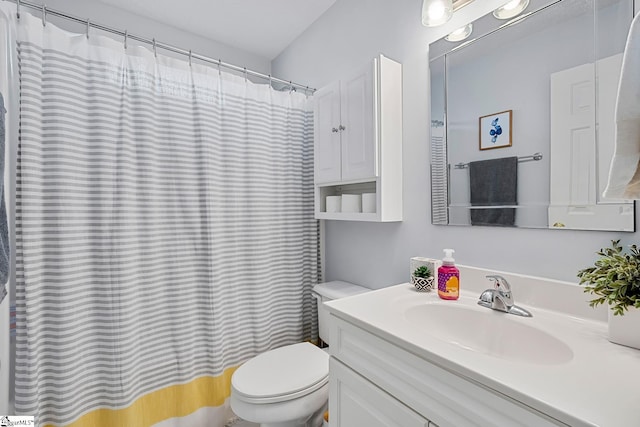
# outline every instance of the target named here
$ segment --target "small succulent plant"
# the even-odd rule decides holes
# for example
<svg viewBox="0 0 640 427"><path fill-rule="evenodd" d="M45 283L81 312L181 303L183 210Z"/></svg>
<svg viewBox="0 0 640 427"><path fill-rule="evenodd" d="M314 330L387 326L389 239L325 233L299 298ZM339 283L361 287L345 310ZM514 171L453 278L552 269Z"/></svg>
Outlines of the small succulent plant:
<svg viewBox="0 0 640 427"><path fill-rule="evenodd" d="M430 269L426 266L421 266L417 268L416 268L413 273L414 277L419 277L426 278L431 277L431 273Z"/></svg>
<svg viewBox="0 0 640 427"><path fill-rule="evenodd" d="M601 256L595 263L594 267L587 268L579 271L577 275L580 279L580 284L586 284L584 291L596 295L594 299L590 301L590 306L594 307L602 304L607 303L615 315L622 315L630 307L640 308L640 249L635 245L629 245L630 253L623 253L623 249L618 240L612 240L612 247L602 249L596 253Z"/></svg>

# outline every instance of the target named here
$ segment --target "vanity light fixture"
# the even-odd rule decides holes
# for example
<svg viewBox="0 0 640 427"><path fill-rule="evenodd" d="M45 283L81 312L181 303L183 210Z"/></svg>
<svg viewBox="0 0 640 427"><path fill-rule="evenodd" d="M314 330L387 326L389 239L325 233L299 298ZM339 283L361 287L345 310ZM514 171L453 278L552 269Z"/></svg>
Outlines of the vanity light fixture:
<svg viewBox="0 0 640 427"><path fill-rule="evenodd" d="M441 25L447 22L453 15L453 0L423 0L422 11L422 24L428 27L432 27Z"/></svg>
<svg viewBox="0 0 640 427"><path fill-rule="evenodd" d="M441 25L449 21L454 12L474 1L475 0L423 0L422 7L422 22L424 26L432 27Z"/></svg>
<svg viewBox="0 0 640 427"><path fill-rule="evenodd" d="M470 36L473 28L472 23L470 23L452 32L444 38L446 40L452 42L456 42L464 40Z"/></svg>
<svg viewBox="0 0 640 427"><path fill-rule="evenodd" d="M507 3L493 11L493 16L500 20L509 19L514 17L518 15L524 11L529 4L529 0L512 0Z"/></svg>

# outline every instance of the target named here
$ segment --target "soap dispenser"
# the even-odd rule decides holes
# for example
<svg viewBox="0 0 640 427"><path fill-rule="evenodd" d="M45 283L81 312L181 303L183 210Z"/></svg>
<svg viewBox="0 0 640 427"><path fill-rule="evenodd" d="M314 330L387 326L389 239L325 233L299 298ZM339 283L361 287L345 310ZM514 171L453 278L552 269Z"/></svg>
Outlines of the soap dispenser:
<svg viewBox="0 0 640 427"><path fill-rule="evenodd" d="M445 256L443 259L443 265L438 270L438 294L441 299L450 300L457 300L459 297L459 271L455 265L455 261L452 255L455 251L452 249L444 249Z"/></svg>

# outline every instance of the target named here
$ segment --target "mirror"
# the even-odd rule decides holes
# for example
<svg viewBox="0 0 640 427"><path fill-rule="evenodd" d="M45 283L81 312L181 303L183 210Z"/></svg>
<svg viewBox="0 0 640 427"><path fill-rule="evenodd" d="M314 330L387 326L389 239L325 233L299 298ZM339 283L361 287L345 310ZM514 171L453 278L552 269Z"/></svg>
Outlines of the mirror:
<svg viewBox="0 0 640 427"><path fill-rule="evenodd" d="M432 224L500 226L535 228L634 231L634 201L609 200L602 197L614 148L614 112L622 55L633 14L633 0L531 0L524 13L510 21L499 20L490 13L472 23L472 34L465 40L453 43L444 38L430 44Z"/></svg>

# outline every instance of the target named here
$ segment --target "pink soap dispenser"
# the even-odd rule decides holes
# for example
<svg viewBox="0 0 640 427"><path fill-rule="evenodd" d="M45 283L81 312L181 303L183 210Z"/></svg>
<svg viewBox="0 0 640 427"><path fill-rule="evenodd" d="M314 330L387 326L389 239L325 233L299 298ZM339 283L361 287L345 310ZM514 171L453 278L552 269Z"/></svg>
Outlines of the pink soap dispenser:
<svg viewBox="0 0 640 427"><path fill-rule="evenodd" d="M450 300L457 300L459 297L459 271L455 265L455 261L452 255L455 251L452 249L444 249L445 256L443 259L443 265L438 270L438 294L441 299Z"/></svg>

